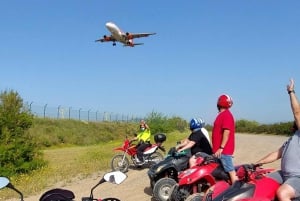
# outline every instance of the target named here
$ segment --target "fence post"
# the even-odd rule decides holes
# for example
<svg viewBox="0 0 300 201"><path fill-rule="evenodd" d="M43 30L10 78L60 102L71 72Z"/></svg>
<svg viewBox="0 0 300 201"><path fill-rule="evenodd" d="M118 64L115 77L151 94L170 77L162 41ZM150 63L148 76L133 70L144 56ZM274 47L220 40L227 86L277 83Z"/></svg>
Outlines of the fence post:
<svg viewBox="0 0 300 201"><path fill-rule="evenodd" d="M88 113L88 123L89 121L90 118L89 117L91 108L90 110L89 108Z"/></svg>
<svg viewBox="0 0 300 201"><path fill-rule="evenodd" d="M45 119L45 115L46 111L45 113L47 105L48 104L45 104L44 109L44 117Z"/></svg>
<svg viewBox="0 0 300 201"><path fill-rule="evenodd" d="M31 107L33 103L32 101L29 105L29 109L31 112Z"/></svg>
<svg viewBox="0 0 300 201"><path fill-rule="evenodd" d="M69 107L69 113L68 111L69 119L70 121L70 117L71 109L72 107Z"/></svg>
<svg viewBox="0 0 300 201"><path fill-rule="evenodd" d="M59 105L57 111L57 119L59 119L59 114L61 105Z"/></svg>

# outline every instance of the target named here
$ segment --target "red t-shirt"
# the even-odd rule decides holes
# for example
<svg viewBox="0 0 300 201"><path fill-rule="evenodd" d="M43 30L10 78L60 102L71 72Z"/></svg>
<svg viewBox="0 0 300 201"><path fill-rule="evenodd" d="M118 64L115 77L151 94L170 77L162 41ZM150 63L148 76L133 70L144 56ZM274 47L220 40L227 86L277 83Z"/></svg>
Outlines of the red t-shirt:
<svg viewBox="0 0 300 201"><path fill-rule="evenodd" d="M231 112L227 109L219 113L216 118L214 122L212 133L212 137L213 153L214 153L220 148L222 141L223 135L223 131L227 129L228 130L230 131L229 138L223 150L222 154L229 155L233 155L234 151L235 143L235 136L234 138L235 132L235 123L234 118Z"/></svg>

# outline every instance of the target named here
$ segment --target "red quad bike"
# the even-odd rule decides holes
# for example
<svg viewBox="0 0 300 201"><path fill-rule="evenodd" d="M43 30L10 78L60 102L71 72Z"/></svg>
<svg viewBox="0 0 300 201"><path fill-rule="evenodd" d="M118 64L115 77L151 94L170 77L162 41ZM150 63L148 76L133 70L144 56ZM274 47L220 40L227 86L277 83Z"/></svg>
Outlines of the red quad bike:
<svg viewBox="0 0 300 201"><path fill-rule="evenodd" d="M181 201L188 200L189 195L198 194L202 194L219 180L223 180L227 183L230 183L230 179L229 174L225 172L220 160L220 159L208 154L204 153L200 153L200 155L197 159L197 165L193 166L178 175L178 184L176 184L170 189L168 201Z"/></svg>
<svg viewBox="0 0 300 201"><path fill-rule="evenodd" d="M132 163L135 167L139 167L141 165L136 163L137 152L136 145L131 144L130 140L126 137L122 147L115 148L114 150L117 151L121 151L122 153L117 154L112 158L111 163L111 167L113 171L119 170L119 171L123 172L127 172L130 164L128 157L129 157ZM155 143L146 148L143 153L143 158L145 163L142 165L145 165L149 167L154 164L158 163L164 159L164 156L157 150L159 149L165 152L165 150L163 146L162 145L163 143L166 139L166 135L161 133L154 135L154 137Z"/></svg>
<svg viewBox="0 0 300 201"><path fill-rule="evenodd" d="M227 200L234 201L240 200L241 201L272 201L277 200L276 196L276 192L280 184L275 180L265 175L275 170L273 169L261 168L261 164L246 164L241 166L237 171L237 175L239 180L235 182L231 187L221 182L219 182L210 189L208 191L205 197L202 199L201 195L194 199L194 201L198 200L199 201L205 200L206 201L223 201ZM293 200L300 200L297 198Z"/></svg>
<svg viewBox="0 0 300 201"><path fill-rule="evenodd" d="M105 182L109 182L115 184L119 184L123 182L127 177L128 176L119 171L114 171L116 172L111 172L104 174L104 175L101 179L91 190L90 196L88 197L82 197L81 201L121 201L117 198L103 198L105 199L98 198L94 198L93 194L93 190L101 184ZM40 201L74 201L75 197L74 193L71 191L66 189L56 188L43 193L39 200ZM8 178L4 177L0 177L0 189L4 188L6 187L11 189L18 193L20 196L20 201L24 201L22 192L15 188L13 184L10 182Z"/></svg>

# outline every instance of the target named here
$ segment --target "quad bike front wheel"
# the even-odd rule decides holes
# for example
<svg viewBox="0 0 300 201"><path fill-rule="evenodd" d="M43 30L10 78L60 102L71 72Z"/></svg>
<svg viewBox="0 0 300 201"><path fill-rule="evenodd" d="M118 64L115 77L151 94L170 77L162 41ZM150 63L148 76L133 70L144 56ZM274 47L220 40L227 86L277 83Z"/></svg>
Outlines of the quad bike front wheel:
<svg viewBox="0 0 300 201"><path fill-rule="evenodd" d="M170 191L169 201L184 201L188 198L187 197L191 195L191 190L189 186L188 185L186 186L180 186L177 184L173 186Z"/></svg>
<svg viewBox="0 0 300 201"><path fill-rule="evenodd" d="M129 161L127 157L121 154L117 154L119 155L116 155L112 158L111 163L111 169L114 171L120 171L124 173L128 171L129 165Z"/></svg>
<svg viewBox="0 0 300 201"><path fill-rule="evenodd" d="M196 193L194 194L193 194L187 197L185 201L202 201L203 199L203 193Z"/></svg>
<svg viewBox="0 0 300 201"><path fill-rule="evenodd" d="M168 178L160 178L155 184L153 190L153 197L158 201L166 201L168 200L171 193L171 190L174 185L176 185L176 181L174 179Z"/></svg>

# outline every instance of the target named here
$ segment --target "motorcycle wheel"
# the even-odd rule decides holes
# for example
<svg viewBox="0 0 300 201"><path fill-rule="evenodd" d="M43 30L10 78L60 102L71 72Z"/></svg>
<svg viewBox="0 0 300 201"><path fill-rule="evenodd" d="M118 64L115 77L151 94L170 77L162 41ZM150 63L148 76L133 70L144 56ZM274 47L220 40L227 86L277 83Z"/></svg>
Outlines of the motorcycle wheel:
<svg viewBox="0 0 300 201"><path fill-rule="evenodd" d="M151 159L149 163L149 166L151 166L158 163L164 159L164 156L159 152L154 152L151 156L150 155Z"/></svg>
<svg viewBox="0 0 300 201"><path fill-rule="evenodd" d="M127 157L124 158L124 161L123 159L124 155L120 154L119 154L117 155L116 155L112 158L111 163L111 167L113 171L120 171L124 173L128 171L129 165L129 161Z"/></svg>
<svg viewBox="0 0 300 201"><path fill-rule="evenodd" d="M159 179L155 184L153 190L153 197L158 201L167 201L169 198L171 189L175 184L176 186L176 181L174 179L168 178L161 178L163 179Z"/></svg>
<svg viewBox="0 0 300 201"><path fill-rule="evenodd" d="M184 201L202 201L203 199L203 195L200 193L196 193L194 194L193 194L187 197L188 198Z"/></svg>

